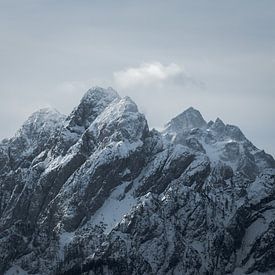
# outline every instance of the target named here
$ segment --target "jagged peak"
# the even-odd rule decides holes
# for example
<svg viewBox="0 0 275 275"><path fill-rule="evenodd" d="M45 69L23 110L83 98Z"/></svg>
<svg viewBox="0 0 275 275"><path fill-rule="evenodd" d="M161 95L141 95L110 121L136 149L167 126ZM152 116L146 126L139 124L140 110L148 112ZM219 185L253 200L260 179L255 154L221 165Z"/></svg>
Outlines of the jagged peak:
<svg viewBox="0 0 275 275"><path fill-rule="evenodd" d="M36 136L43 132L44 133L48 133L45 135L50 135L53 131L63 124L65 120L66 116L62 114L57 110L54 108L50 107L46 107L38 110L30 115L20 128L15 134L15 136L11 139L15 140L19 138L23 137L30 140L36 139Z"/></svg>
<svg viewBox="0 0 275 275"><path fill-rule="evenodd" d="M225 125L223 121L218 117L215 121L211 126L211 128L210 126L211 130L213 130L217 132L221 132L224 131L225 127Z"/></svg>
<svg viewBox="0 0 275 275"><path fill-rule="evenodd" d="M189 112L190 113L195 112L199 112L200 113L198 110L191 106L190 107L186 109L183 113L188 113Z"/></svg>
<svg viewBox="0 0 275 275"><path fill-rule="evenodd" d="M90 88L84 95L81 100L81 102L93 100L103 98L108 98L115 100L113 99L120 98L119 94L111 87L105 88L107 89L97 86L93 86L95 87Z"/></svg>
<svg viewBox="0 0 275 275"><path fill-rule="evenodd" d="M136 104L130 97L126 96L125 97L116 99L109 105L95 121L110 120L116 119L126 115L131 115L131 113L136 113L141 115Z"/></svg>
<svg viewBox="0 0 275 275"><path fill-rule="evenodd" d="M96 123L104 121L114 120L115 119L120 118L123 116L131 115L131 113L139 113L138 108L136 104L130 97L126 96L122 98L118 98L112 101L105 109L95 120Z"/></svg>
<svg viewBox="0 0 275 275"><path fill-rule="evenodd" d="M199 111L192 107L190 107L174 118L166 125L167 129L174 131L185 129L198 128L204 128L207 124L206 122Z"/></svg>
<svg viewBox="0 0 275 275"><path fill-rule="evenodd" d="M44 117L56 115L59 116L65 116L63 115L56 109L52 107L47 107L39 109L30 115L28 119L39 117Z"/></svg>
<svg viewBox="0 0 275 275"><path fill-rule="evenodd" d="M106 88L107 89L100 87L96 86L89 89L84 95L81 100L79 105L74 109L67 119L69 128L77 126L88 128L91 123L110 103L116 99L120 99L120 97L116 91L110 87Z"/></svg>
<svg viewBox="0 0 275 275"><path fill-rule="evenodd" d="M225 126L224 122L218 117L217 118L215 121L215 124L221 125Z"/></svg>
<svg viewBox="0 0 275 275"><path fill-rule="evenodd" d="M65 119L65 116L59 112L59 111L54 108L50 107L46 107L38 110L31 114L23 124L21 128L21 130L30 125L38 125L38 126L44 123L46 123L62 121Z"/></svg>
<svg viewBox="0 0 275 275"><path fill-rule="evenodd" d="M94 121L88 129L95 134L95 136L103 135L103 132L105 132L109 135L115 132L121 132L123 136L128 136L129 139L140 139L143 135L149 131L148 128L147 122L143 114L140 113L136 104L130 97L126 96L126 97L115 99Z"/></svg>

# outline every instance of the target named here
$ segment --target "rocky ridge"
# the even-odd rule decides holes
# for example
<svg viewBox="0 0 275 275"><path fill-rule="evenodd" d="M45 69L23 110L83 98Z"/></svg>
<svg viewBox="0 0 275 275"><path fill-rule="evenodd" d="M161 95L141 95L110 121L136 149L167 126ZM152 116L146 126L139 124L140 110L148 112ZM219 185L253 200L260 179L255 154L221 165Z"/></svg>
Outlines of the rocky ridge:
<svg viewBox="0 0 275 275"><path fill-rule="evenodd" d="M257 148L247 139L238 127L226 124L219 118L214 122L206 122L197 110L190 108L171 120L162 132L149 129L146 119L129 97L122 98L111 88L105 89L96 87L89 90L69 116L65 117L55 110L44 109L32 114L13 138L0 142L0 274L12 274L17 270L23 274L253 274L275 272L275 162L272 156Z"/></svg>

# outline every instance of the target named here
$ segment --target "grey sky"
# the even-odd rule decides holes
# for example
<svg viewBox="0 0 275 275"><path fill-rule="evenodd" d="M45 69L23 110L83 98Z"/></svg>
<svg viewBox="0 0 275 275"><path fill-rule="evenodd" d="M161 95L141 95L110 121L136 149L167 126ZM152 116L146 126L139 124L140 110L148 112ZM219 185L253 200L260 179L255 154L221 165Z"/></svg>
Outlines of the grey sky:
<svg viewBox="0 0 275 275"><path fill-rule="evenodd" d="M207 120L214 119L218 116L228 123L238 125L249 139L259 146L275 156L275 0L249 0L153 1L135 1L33 0L0 0L0 138L12 136L29 114L41 107L52 106L64 113L69 113L90 85L113 86L122 95L129 95L135 100L148 119L150 126L159 128L171 118L190 106L198 108ZM121 81L121 77L128 77L129 81ZM133 73L139 77L133 81Z"/></svg>

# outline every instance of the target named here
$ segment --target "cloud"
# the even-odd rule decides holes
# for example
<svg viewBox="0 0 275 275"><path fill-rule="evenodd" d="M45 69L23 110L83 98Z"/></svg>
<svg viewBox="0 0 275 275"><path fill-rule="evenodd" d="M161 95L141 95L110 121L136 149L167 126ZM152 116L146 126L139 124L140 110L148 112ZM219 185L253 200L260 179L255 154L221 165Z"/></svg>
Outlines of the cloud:
<svg viewBox="0 0 275 275"><path fill-rule="evenodd" d="M137 67L131 67L121 71L114 72L114 80L117 85L122 88L129 88L138 86L161 85L168 82L175 84L201 84L200 82L196 81L186 73L185 69L177 64L173 63L166 66L157 61L152 63L144 63Z"/></svg>

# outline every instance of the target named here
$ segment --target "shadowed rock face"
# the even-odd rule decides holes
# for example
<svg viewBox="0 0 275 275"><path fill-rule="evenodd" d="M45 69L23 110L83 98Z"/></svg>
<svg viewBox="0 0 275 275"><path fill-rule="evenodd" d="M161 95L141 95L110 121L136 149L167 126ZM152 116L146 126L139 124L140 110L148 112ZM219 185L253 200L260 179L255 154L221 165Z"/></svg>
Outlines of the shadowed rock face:
<svg viewBox="0 0 275 275"><path fill-rule="evenodd" d="M274 271L275 215L275 162L271 156L258 149L246 138L238 127L224 124L219 118L214 122L206 122L197 110L190 108L169 122L162 133L148 129L147 121L130 98L122 98L111 88L105 89L96 86L88 91L77 106L67 118L55 110L43 109L33 114L12 139L1 141L0 146L0 273L18 268L32 274L236 274Z"/></svg>

